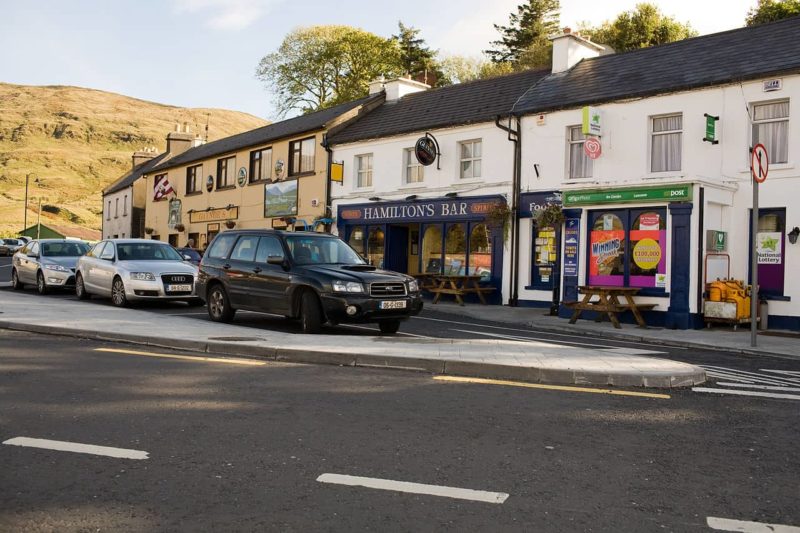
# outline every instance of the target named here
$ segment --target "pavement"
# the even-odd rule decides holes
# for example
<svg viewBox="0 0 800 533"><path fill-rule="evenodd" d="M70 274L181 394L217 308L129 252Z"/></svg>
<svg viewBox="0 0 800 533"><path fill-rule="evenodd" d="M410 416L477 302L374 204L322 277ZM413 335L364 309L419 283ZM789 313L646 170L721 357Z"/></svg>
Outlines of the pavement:
<svg viewBox="0 0 800 533"><path fill-rule="evenodd" d="M247 356L282 361L411 370L447 375L508 379L537 383L573 384L626 387L670 388L696 385L706 381L705 370L695 365L651 356L656 350L614 347L606 348L567 346L545 341L521 341L489 338L483 339L414 338L382 336L303 335L195 320L182 316L158 315L139 309L122 309L72 300L61 300L3 289L0 293L0 328L109 340L235 356ZM486 313L519 313L519 309L496 307L474 307L486 317Z"/></svg>

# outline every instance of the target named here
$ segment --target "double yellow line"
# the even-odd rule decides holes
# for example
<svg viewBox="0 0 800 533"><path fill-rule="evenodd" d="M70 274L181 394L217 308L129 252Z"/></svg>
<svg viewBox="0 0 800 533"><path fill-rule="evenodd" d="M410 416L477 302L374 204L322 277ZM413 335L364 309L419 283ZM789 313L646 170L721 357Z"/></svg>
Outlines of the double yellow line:
<svg viewBox="0 0 800 533"><path fill-rule="evenodd" d="M526 388L573 392L639 397L663 399L671 399L670 395L663 394L629 391L568 386L539 384L520 382L478 378L472 378L452 376L435 376L434 380L447 382L481 384L508 386Z"/></svg>

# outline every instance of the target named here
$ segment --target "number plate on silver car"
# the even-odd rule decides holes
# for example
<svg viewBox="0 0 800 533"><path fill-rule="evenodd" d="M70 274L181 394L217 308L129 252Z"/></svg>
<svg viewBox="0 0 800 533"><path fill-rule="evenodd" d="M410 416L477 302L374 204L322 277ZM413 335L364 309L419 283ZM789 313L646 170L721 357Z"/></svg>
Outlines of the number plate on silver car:
<svg viewBox="0 0 800 533"><path fill-rule="evenodd" d="M186 284L180 284L178 285L167 285L164 289L168 292L192 292L192 285Z"/></svg>
<svg viewBox="0 0 800 533"><path fill-rule="evenodd" d="M403 300L397 300L395 301L381 301L379 305L379 309L405 309L407 301Z"/></svg>

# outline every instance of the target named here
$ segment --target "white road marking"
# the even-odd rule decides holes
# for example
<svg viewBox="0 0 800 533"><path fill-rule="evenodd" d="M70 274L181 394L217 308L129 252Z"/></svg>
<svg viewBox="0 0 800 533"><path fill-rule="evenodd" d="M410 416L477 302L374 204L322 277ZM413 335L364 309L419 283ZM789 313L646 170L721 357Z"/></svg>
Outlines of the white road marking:
<svg viewBox="0 0 800 533"><path fill-rule="evenodd" d="M707 517L707 523L710 528L722 531L750 533L800 533L800 527L785 525L756 522L713 517Z"/></svg>
<svg viewBox="0 0 800 533"><path fill-rule="evenodd" d="M791 371L781 370L763 369L759 369L763 372L774 373L790 375L793 379L796 376L799 380L800 378L800 371Z"/></svg>
<svg viewBox="0 0 800 533"><path fill-rule="evenodd" d="M11 263L6 265L0 265L0 268L12 267Z"/></svg>
<svg viewBox="0 0 800 533"><path fill-rule="evenodd" d="M135 450L61 441L23 437L17 437L2 442L6 445L10 445L80 453L128 459L141 460L148 459L148 452Z"/></svg>
<svg viewBox="0 0 800 533"><path fill-rule="evenodd" d="M721 394L737 395L779 399L800 400L800 395L784 394L762 392L758 392L742 390L736 390L712 388L698 387L693 387L692 392L699 392Z"/></svg>
<svg viewBox="0 0 800 533"><path fill-rule="evenodd" d="M716 384L720 386L734 387L755 389L764 390L782 391L791 392L800 392L800 388L783 386L754 385L752 385L737 383L717 382Z"/></svg>
<svg viewBox="0 0 800 533"><path fill-rule="evenodd" d="M352 486L361 486L374 489L436 496L498 504L503 504L510 495L504 493L492 492L452 487L422 484L374 478L326 473L317 478L318 482Z"/></svg>
<svg viewBox="0 0 800 533"><path fill-rule="evenodd" d="M594 347L606 352L627 355L635 355L660 354L664 352L649 350L640 350L633 348L612 347L605 345L572 341L554 341L542 340L528 337L511 335L505 335L497 333L480 332L457 329L452 329L456 332L487 336L509 340L538 343L542 345L553 346L567 346L572 345L586 347Z"/></svg>
<svg viewBox="0 0 800 533"><path fill-rule="evenodd" d="M375 333L379 333L379 329L370 327L351 324L339 324L340 327L353 328L371 331ZM414 334L403 332L397 332L398 335L402 335L406 336L422 338L432 338L427 336Z"/></svg>
<svg viewBox="0 0 800 533"><path fill-rule="evenodd" d="M709 365L699 365L704 368L704 369L713 373L719 373L732 375L745 380L760 382L767 384L783 384L792 385L797 384L797 380L778 376L768 375L741 370Z"/></svg>
<svg viewBox="0 0 800 533"><path fill-rule="evenodd" d="M767 379L749 377L743 377L735 373L714 371L705 369L707 376L717 378L731 380L744 383L758 383L772 385L781 385L781 382Z"/></svg>
<svg viewBox="0 0 800 533"><path fill-rule="evenodd" d="M450 324L456 324L474 326L482 328L507 330L512 331L522 332L530 334L543 334L551 336L585 338L587 335L578 335L558 333L553 332L537 331L529 329L524 329L505 327L495 326L448 320L426 317L414 316L412 319L444 322ZM628 344L646 346L652 346L652 344L632 341L616 340L612 342L619 344ZM686 350L689 348L681 347L669 347L673 350ZM571 341L562 341L565 342L573 342Z"/></svg>

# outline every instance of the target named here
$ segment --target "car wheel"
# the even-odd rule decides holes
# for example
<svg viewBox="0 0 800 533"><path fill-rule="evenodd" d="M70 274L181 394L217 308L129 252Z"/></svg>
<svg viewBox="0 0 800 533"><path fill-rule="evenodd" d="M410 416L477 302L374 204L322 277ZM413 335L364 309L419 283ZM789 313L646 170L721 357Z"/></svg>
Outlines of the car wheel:
<svg viewBox="0 0 800 533"><path fill-rule="evenodd" d="M90 294L86 291L81 273L76 273L76 295L79 300L86 300L90 298Z"/></svg>
<svg viewBox="0 0 800 533"><path fill-rule="evenodd" d="M120 307L124 307L128 304L126 296L124 285L122 279L116 276L112 284L112 302L115 306Z"/></svg>
<svg viewBox="0 0 800 533"><path fill-rule="evenodd" d="M384 320L379 322L379 326L381 334L394 334L398 332L400 325L400 320Z"/></svg>
<svg viewBox="0 0 800 533"><path fill-rule="evenodd" d="M40 270L37 274L37 290L40 295L46 295L49 291L43 274Z"/></svg>
<svg viewBox="0 0 800 533"><path fill-rule="evenodd" d="M24 289L24 284L21 283L18 276L16 269L12 269L12 275L11 273L12 281L12 286L14 290L20 290Z"/></svg>
<svg viewBox="0 0 800 533"><path fill-rule="evenodd" d="M318 333L321 329L323 321L323 314L319 300L315 294L309 290L302 294L301 303L301 312L300 314L302 331L309 334Z"/></svg>
<svg viewBox="0 0 800 533"><path fill-rule="evenodd" d="M231 307L227 293L222 285L216 284L209 291L207 301L207 308L209 316L213 321L228 323L233 320L236 310Z"/></svg>

